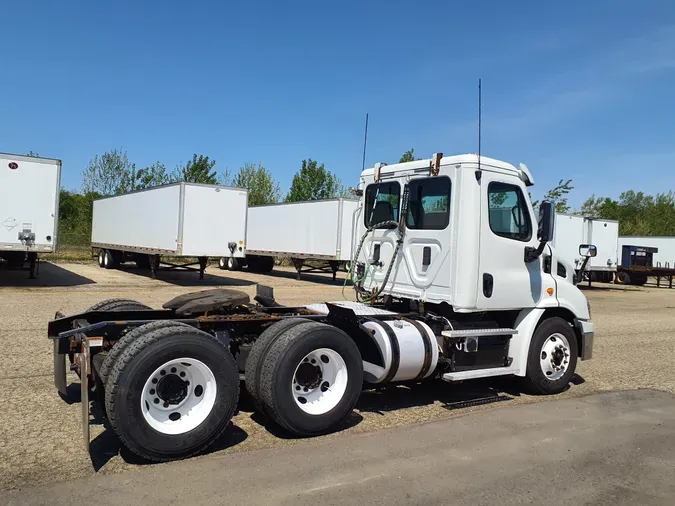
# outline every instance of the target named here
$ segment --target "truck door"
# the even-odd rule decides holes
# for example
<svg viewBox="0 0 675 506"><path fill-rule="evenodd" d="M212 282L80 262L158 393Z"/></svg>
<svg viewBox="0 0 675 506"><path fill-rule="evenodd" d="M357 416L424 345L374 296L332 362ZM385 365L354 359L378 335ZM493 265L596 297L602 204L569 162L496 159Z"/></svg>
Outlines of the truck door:
<svg viewBox="0 0 675 506"><path fill-rule="evenodd" d="M450 224L451 180L447 175L414 179L408 183L409 195L408 211L406 215L406 232L403 250L403 254L413 290L423 297L443 298L443 294L447 294L450 286L451 270L450 254L452 241Z"/></svg>
<svg viewBox="0 0 675 506"><path fill-rule="evenodd" d="M551 276L542 272L542 256L533 262L525 263L525 247L537 247L535 220L527 203L524 185L520 181L483 170L481 185L480 252L477 309L515 309L535 306L541 300L543 287L542 275Z"/></svg>

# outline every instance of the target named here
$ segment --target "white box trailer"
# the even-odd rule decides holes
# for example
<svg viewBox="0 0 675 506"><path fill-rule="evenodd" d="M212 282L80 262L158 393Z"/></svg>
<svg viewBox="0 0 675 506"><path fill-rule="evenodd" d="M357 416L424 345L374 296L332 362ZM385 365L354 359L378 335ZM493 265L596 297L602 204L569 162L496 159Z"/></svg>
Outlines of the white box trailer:
<svg viewBox="0 0 675 506"><path fill-rule="evenodd" d="M298 272L298 279L301 272L332 272L334 279L338 269L351 261L354 239L356 214L359 204L357 200L339 198L333 199L258 206L248 208L247 257L246 262L251 270L264 272L272 270L275 258L290 258ZM222 260L221 267L227 267L226 259ZM309 260L315 261L312 266L304 264ZM316 261L323 262L325 266L317 265ZM231 269L234 262L228 262Z"/></svg>
<svg viewBox="0 0 675 506"><path fill-rule="evenodd" d="M669 236L621 236L619 239L619 252L626 245L637 246L654 247L658 248L658 252L653 254L653 267L675 268L675 237Z"/></svg>
<svg viewBox="0 0 675 506"><path fill-rule="evenodd" d="M30 264L30 277L35 277L35 266L39 253L52 253L56 248L61 164L60 160L28 156L0 153L0 258L4 259L11 267L22 267L27 260Z"/></svg>
<svg viewBox="0 0 675 506"><path fill-rule="evenodd" d="M584 271L591 280L611 282L616 271L619 261L618 233L619 227L618 221L586 218L582 216L563 214L556 214L553 245L560 257L577 270L582 266L583 258L579 253L579 244L594 244L597 249L597 256L591 258Z"/></svg>
<svg viewBox="0 0 675 506"><path fill-rule="evenodd" d="M187 183L173 183L93 201L92 246L99 249L99 266L111 269L126 261L135 261L139 267L151 269L153 275L162 263L174 269L177 265L162 261L160 257L196 257L199 261L179 267L199 266L201 279L209 257L226 257L244 258L245 250L248 190L223 186Z"/></svg>
<svg viewBox="0 0 675 506"><path fill-rule="evenodd" d="M586 218L586 234L585 243L595 245L597 249L597 256L591 258L587 266L587 268L594 280L611 282L619 264L619 249L618 245L619 229L619 222L615 220L597 219Z"/></svg>
<svg viewBox="0 0 675 506"><path fill-rule="evenodd" d="M552 243L556 253L568 264L576 270L580 269L582 258L579 254L579 245L585 243L585 233L586 227L585 222L585 218L581 216L562 214L556 214L555 218L554 235Z"/></svg>

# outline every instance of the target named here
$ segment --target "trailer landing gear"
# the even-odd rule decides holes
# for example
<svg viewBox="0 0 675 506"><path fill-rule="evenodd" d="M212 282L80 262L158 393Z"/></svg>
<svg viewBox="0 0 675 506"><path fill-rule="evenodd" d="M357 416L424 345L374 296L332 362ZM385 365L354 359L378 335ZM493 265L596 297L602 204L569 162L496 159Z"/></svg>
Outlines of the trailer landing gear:
<svg viewBox="0 0 675 506"><path fill-rule="evenodd" d="M332 278L335 282L340 265L340 262L336 260L328 260L321 265L305 266L305 259L299 258L291 258L292 262L297 272L297 279L300 280L302 272L309 273L328 272L332 273Z"/></svg>
<svg viewBox="0 0 675 506"><path fill-rule="evenodd" d="M39 272L39 261L38 256L36 252L28 252L27 257L29 264L29 279L36 279L37 275L37 272Z"/></svg>

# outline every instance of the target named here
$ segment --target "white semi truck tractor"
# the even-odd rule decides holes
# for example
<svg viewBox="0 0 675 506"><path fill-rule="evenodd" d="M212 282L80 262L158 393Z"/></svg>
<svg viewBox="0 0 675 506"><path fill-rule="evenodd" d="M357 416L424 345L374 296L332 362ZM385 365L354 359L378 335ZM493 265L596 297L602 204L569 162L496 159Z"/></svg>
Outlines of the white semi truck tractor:
<svg viewBox="0 0 675 506"><path fill-rule="evenodd" d="M591 359L594 337L588 302L573 282L574 267L563 263L549 243L553 236L554 212L551 203L543 202L537 219L526 190L534 181L528 168L474 155L448 156L437 154L428 159L393 165L378 164L360 174L356 248L350 273L358 301L318 302L297 308L278 305L270 288L259 286L253 302L244 291L217 289L178 296L156 311L132 300L105 300L83 313L67 317L58 314L47 330L54 344L54 372L57 389L67 397L66 363L80 376L85 441L88 446L89 398L103 403L110 425L125 447L152 462L184 458L204 451L225 431L237 408L240 391L246 390L257 410L294 435L302 437L319 435L339 429L355 407L362 389L391 383L441 380L450 383L484 377L513 376L521 378L525 389L540 394L554 394L567 389L578 361ZM592 245L584 245L582 253L589 257L596 251Z"/></svg>

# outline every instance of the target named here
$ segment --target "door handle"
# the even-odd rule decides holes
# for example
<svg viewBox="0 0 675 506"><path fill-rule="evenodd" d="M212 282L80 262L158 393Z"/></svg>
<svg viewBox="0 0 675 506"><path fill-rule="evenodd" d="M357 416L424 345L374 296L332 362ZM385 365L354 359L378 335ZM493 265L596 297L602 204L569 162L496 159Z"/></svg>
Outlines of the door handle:
<svg viewBox="0 0 675 506"><path fill-rule="evenodd" d="M425 246L423 249L423 257L422 266L426 266L430 265L431 261L431 250L430 246Z"/></svg>
<svg viewBox="0 0 675 506"><path fill-rule="evenodd" d="M488 273L483 273L483 291L485 298L489 298L492 296L494 284L493 276Z"/></svg>

